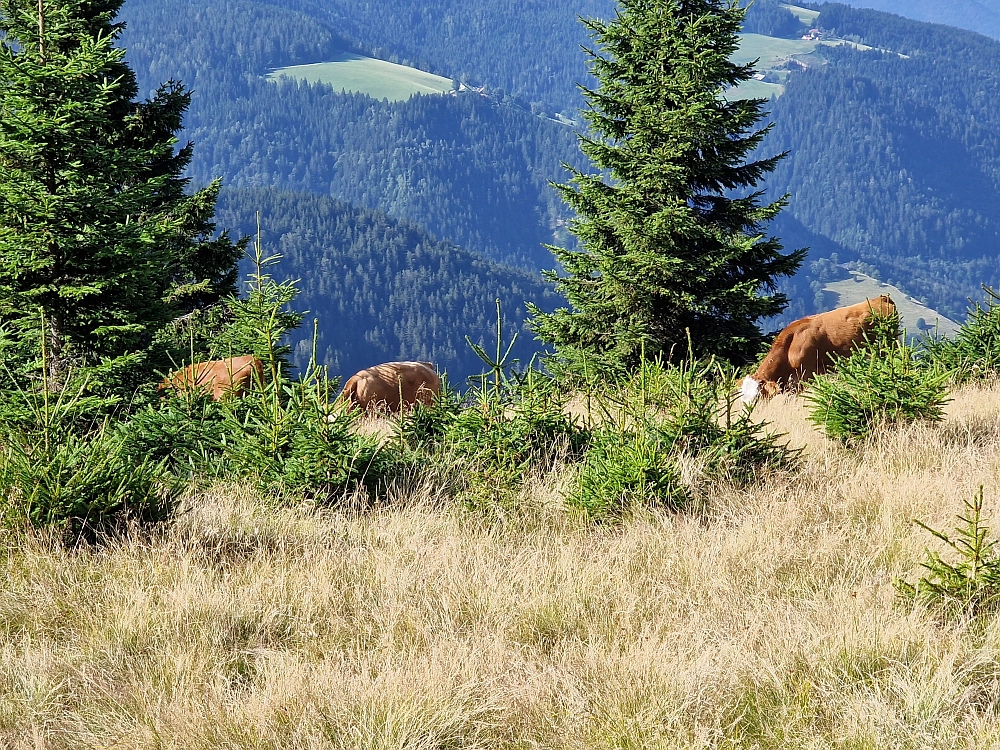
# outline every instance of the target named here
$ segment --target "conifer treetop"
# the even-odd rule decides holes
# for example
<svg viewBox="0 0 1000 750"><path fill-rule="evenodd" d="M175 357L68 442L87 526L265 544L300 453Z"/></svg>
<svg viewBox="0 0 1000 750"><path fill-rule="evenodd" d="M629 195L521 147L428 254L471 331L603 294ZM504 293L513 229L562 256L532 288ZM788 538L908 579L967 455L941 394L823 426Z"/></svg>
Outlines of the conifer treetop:
<svg viewBox="0 0 1000 750"><path fill-rule="evenodd" d="M571 180L556 187L576 215L571 225L580 249L550 247L565 273L549 275L571 306L547 315L533 308L533 328L541 339L556 346L558 363L571 369L623 370L635 366L643 354L677 358L687 353L689 336L696 355L716 355L736 362L752 358L762 342L757 321L783 311L788 301L775 291L775 278L795 273L805 251L784 254L779 240L766 236L764 227L784 208L785 199L764 204L758 184L785 155L753 158L770 128L760 126L765 100L735 98L730 90L753 76L753 66L733 63L744 13L733 0L622 0L612 21L586 20L597 48L588 52L596 86L584 89L588 132L580 136L580 147L596 169L589 173L571 169Z"/></svg>

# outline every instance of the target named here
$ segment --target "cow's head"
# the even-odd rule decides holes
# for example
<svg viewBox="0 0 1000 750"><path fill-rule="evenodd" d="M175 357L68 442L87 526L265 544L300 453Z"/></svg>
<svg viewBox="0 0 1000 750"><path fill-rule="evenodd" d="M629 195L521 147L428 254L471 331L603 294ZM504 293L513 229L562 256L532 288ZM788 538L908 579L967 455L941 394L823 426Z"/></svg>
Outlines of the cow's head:
<svg viewBox="0 0 1000 750"><path fill-rule="evenodd" d="M770 381L763 381L748 375L742 382L740 391L742 400L747 404L752 404L759 398L767 400L777 395L781 392L781 387L778 382Z"/></svg>

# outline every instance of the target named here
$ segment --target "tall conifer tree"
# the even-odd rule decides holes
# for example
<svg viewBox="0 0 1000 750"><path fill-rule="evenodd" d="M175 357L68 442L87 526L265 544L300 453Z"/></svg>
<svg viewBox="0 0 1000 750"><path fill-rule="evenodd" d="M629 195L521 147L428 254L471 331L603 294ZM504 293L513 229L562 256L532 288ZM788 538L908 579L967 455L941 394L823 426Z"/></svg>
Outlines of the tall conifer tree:
<svg viewBox="0 0 1000 750"><path fill-rule="evenodd" d="M124 26L114 22L123 0L0 0L0 342L6 363L38 367L43 319L46 331L48 378L55 385L64 381L68 370L144 359L158 330L173 318L233 291L241 245L224 235L213 239L217 183L188 196L183 172L191 158L191 145L175 149L189 95L179 83L166 83L148 100L136 101L136 79L115 42Z"/></svg>
<svg viewBox="0 0 1000 750"><path fill-rule="evenodd" d="M762 339L757 320L782 312L788 301L775 290L775 278L795 273L806 251L783 254L780 242L762 231L784 206L784 200L764 204L756 186L784 155L748 161L769 128L759 128L764 100L726 98L729 89L753 77L752 65L737 65L729 60L737 49L744 12L734 0L622 0L613 21L584 20L598 46L589 55L598 87L584 90L589 133L580 137L581 149L599 171L589 175L572 169L571 183L556 186L577 215L570 229L580 240L580 250L550 247L566 275L548 274L571 305L546 315L534 307L532 325L541 340L554 344L562 364L576 371L621 371L637 364L641 356L672 355L675 360L687 352L689 336L696 356L715 354L738 363L755 355Z"/></svg>

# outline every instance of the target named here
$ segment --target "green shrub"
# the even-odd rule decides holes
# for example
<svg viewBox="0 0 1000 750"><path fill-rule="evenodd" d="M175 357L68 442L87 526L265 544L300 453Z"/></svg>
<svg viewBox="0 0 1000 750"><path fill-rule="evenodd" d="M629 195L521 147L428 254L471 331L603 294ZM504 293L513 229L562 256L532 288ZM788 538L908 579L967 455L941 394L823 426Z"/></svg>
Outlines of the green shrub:
<svg viewBox="0 0 1000 750"><path fill-rule="evenodd" d="M805 399L810 406L810 420L824 430L828 436L846 442L865 438L884 425L912 423L918 421L935 422L943 419L943 407L950 400L946 393L948 374L921 366L913 349L900 340L898 316L889 316L877 320L864 345L836 361L836 371L815 377L805 395Z"/></svg>
<svg viewBox="0 0 1000 750"><path fill-rule="evenodd" d="M566 500L570 506L581 510L594 520L603 521L616 519L634 507L681 507L688 503L689 495L676 466L674 444L663 434L654 430L643 429L624 434L618 430L597 430Z"/></svg>
<svg viewBox="0 0 1000 750"><path fill-rule="evenodd" d="M0 492L2 496L2 517L5 525L29 524L38 527L56 527L75 534L108 528L129 520L154 521L166 518L173 509L179 488L171 480L163 462L147 457L138 460L128 450L121 433L105 422L86 436L68 430L57 435L52 431L6 430L0 440Z"/></svg>
<svg viewBox="0 0 1000 750"><path fill-rule="evenodd" d="M177 477L192 478L218 462L222 454L225 413L221 404L212 401L210 395L194 390L163 398L157 405L148 405L117 426L123 441L124 450L138 462L146 458L163 462L168 470Z"/></svg>
<svg viewBox="0 0 1000 750"><path fill-rule="evenodd" d="M1000 296L991 288L983 285L986 296L985 303L976 303L968 312L966 320L953 338L927 339L923 344L923 361L935 370L949 373L953 382L960 383L978 379L994 378L1000 375Z"/></svg>
<svg viewBox="0 0 1000 750"><path fill-rule="evenodd" d="M372 490L391 473L392 465L380 449L377 439L356 434L350 429L357 417L356 412L330 413L329 406L333 385L318 368L312 368L302 380L294 382L274 380L265 388L242 399L224 404L224 417L221 424L221 455L217 471L223 476L254 481L263 489L284 493L289 492L321 502L332 502L345 494L363 487Z"/></svg>
<svg viewBox="0 0 1000 750"><path fill-rule="evenodd" d="M635 375L613 392L589 394L588 401L597 404L601 426L566 498L568 504L599 520L613 520L636 506L681 508L692 502L694 489L682 480L681 462L692 461L703 477L743 484L771 470L795 465L798 453L780 442L781 435L767 432L767 424L753 421L751 409L735 410L734 375L710 361L669 366L654 362L644 363Z"/></svg>
<svg viewBox="0 0 1000 750"><path fill-rule="evenodd" d="M512 384L500 389L483 388L474 392L472 405L454 415L443 434L439 446L449 460L457 462L465 469L468 501L474 506L509 502L513 493L520 487L527 471L532 468L544 471L550 468L556 455L579 456L589 441L590 433L563 412L566 397L560 396L549 379L536 378L530 383Z"/></svg>
<svg viewBox="0 0 1000 750"><path fill-rule="evenodd" d="M461 399L457 391L449 387L446 376L442 380L441 391L428 406L418 402L412 410L402 412L396 422L396 436L402 449L419 452L428 452L440 444L462 411Z"/></svg>
<svg viewBox="0 0 1000 750"><path fill-rule="evenodd" d="M938 552L927 551L923 566L929 573L912 585L900 579L895 580L897 590L905 599L938 609L949 615L967 615L974 616L995 611L1000 603L1000 556L996 548L997 540L989 538L989 529L982 521L983 489L981 485L972 501L965 500L965 514L960 516L961 525L955 528L954 537L917 522L920 526L945 543L958 557L955 563L945 562Z"/></svg>

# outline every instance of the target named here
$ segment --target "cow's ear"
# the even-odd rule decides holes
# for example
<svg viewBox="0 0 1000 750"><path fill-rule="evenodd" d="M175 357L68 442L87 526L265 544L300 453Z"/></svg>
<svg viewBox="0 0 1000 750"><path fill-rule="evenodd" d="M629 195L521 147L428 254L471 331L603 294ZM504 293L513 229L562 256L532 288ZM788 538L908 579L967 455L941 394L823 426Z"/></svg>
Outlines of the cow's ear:
<svg viewBox="0 0 1000 750"><path fill-rule="evenodd" d="M767 381L763 383L763 389L765 394L768 399L772 398L780 394L781 390L780 385L774 381Z"/></svg>

